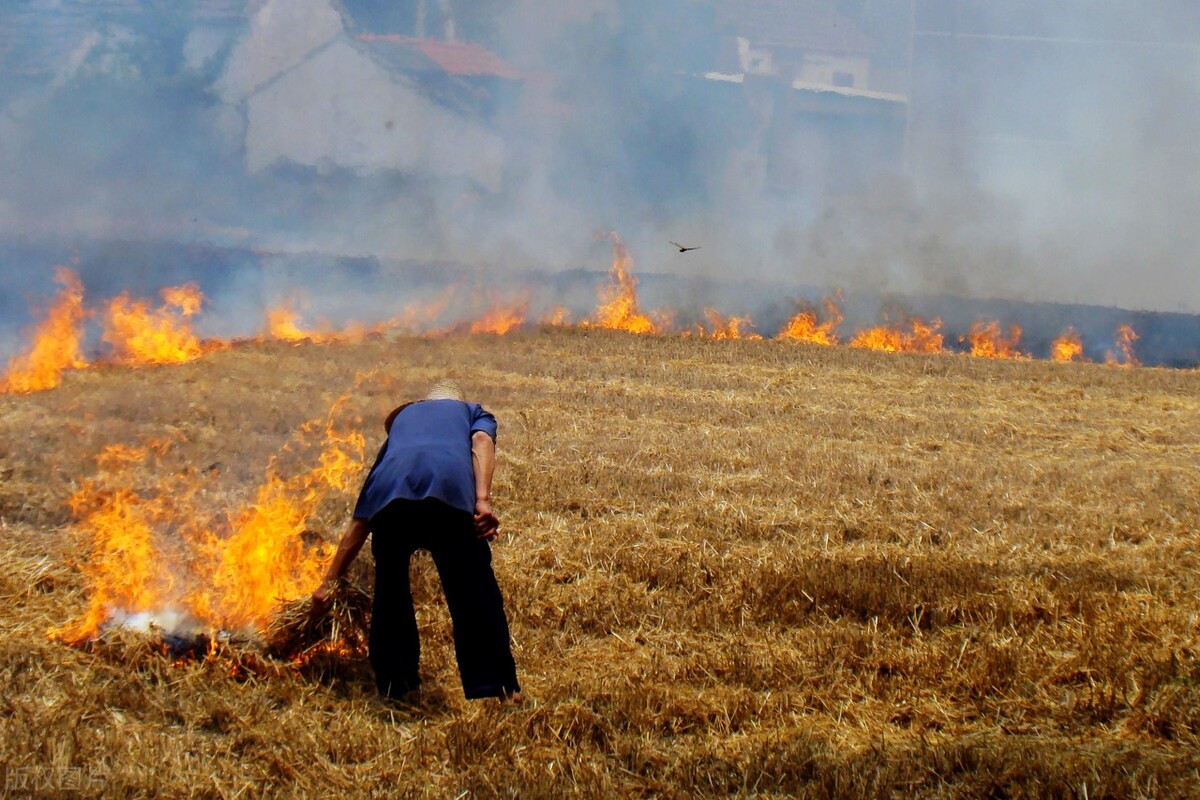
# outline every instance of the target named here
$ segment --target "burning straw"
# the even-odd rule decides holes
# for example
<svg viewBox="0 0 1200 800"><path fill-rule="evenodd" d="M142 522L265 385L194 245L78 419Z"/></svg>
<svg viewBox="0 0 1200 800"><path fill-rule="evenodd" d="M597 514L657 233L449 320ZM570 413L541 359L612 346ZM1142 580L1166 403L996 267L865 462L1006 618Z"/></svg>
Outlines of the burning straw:
<svg viewBox="0 0 1200 800"><path fill-rule="evenodd" d="M273 656L304 665L319 656L360 656L366 654L372 598L358 586L342 583L335 590L328 608L322 613L314 613L314 605L311 597L300 598L283 606L264 632L268 651Z"/></svg>

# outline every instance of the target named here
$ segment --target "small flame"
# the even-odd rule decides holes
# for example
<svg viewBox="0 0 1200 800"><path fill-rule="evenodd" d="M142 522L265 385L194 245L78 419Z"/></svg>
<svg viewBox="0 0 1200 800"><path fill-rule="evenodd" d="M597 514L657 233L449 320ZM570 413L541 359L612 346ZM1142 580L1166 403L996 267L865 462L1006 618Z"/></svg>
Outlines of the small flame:
<svg viewBox="0 0 1200 800"><path fill-rule="evenodd" d="M444 288L436 297L428 301L415 301L408 303L398 316L384 324L381 328L394 330L408 334L419 334L435 332L446 333L445 329L438 331L438 325L450 307L463 293L463 281L458 281Z"/></svg>
<svg viewBox="0 0 1200 800"><path fill-rule="evenodd" d="M755 339L763 339L760 335L744 330L753 327L752 318L732 316L726 318L716 311L710 308L705 310L709 326L708 331L701 325L698 332L700 336L718 340Z"/></svg>
<svg viewBox="0 0 1200 800"><path fill-rule="evenodd" d="M396 325L395 321L384 322L371 326L356 322L347 323L341 330L333 330L331 326L324 324L318 329L302 328L300 312L289 302L267 310L266 329L265 339L296 344L304 342L320 344L360 342L373 335L381 335Z"/></svg>
<svg viewBox="0 0 1200 800"><path fill-rule="evenodd" d="M944 337L940 332L943 323L939 318L927 323L917 317L908 319L908 331L902 328L885 325L860 331L849 341L852 347L888 352L933 353L945 353Z"/></svg>
<svg viewBox="0 0 1200 800"><path fill-rule="evenodd" d="M526 318L528 303L522 302L515 305L507 306L497 306L490 309L480 318L469 325L471 334L487 334L504 335L524 325Z"/></svg>
<svg viewBox="0 0 1200 800"><path fill-rule="evenodd" d="M568 308L560 306L553 309L542 318L540 324L551 327L566 327L571 325L572 320L572 316L571 312Z"/></svg>
<svg viewBox="0 0 1200 800"><path fill-rule="evenodd" d="M1116 329L1115 336L1115 351L1108 351L1105 358L1106 364L1128 367L1139 367L1141 363L1134 353L1134 345L1139 336L1129 324L1123 324Z"/></svg>
<svg viewBox="0 0 1200 800"><path fill-rule="evenodd" d="M591 327L618 330L639 334L659 334L663 332L663 325L657 323L640 310L636 289L637 281L631 271L633 262L624 243L616 233L612 232L609 236L613 249L613 261L609 272L610 284L600 289L600 304L592 321L585 323L585 327Z"/></svg>
<svg viewBox="0 0 1200 800"><path fill-rule="evenodd" d="M204 296L200 291L198 285L194 283L188 283L181 286L164 288L161 292L161 297L166 305L177 309L182 316L190 317L199 313L204 301Z"/></svg>
<svg viewBox="0 0 1200 800"><path fill-rule="evenodd" d="M1084 352L1082 336L1072 327L1068 327L1058 338L1053 341L1051 348L1051 358L1057 362L1087 361Z"/></svg>
<svg viewBox="0 0 1200 800"><path fill-rule="evenodd" d="M825 319L820 321L817 312L812 309L803 309L793 316L778 334L778 338L826 346L838 344L839 340L836 331L844 319L844 315L838 302L833 297L825 297L822 302ZM840 292L837 299L841 299Z"/></svg>
<svg viewBox="0 0 1200 800"><path fill-rule="evenodd" d="M116 362L133 365L186 363L223 346L217 343L201 341L192 331L189 318L198 313L204 298L197 285L193 283L162 290L164 305L158 309L151 309L145 301L133 299L125 292L110 301L105 316L105 329L102 339L113 347L113 357Z"/></svg>
<svg viewBox="0 0 1200 800"><path fill-rule="evenodd" d="M61 375L65 370L86 368L87 364L82 355L81 346L85 313L83 306L83 288L79 277L67 267L58 267L54 279L63 287L45 317L32 331L33 345L29 351L10 360L5 375L0 380L0 393L29 393L53 388L61 384Z"/></svg>
<svg viewBox="0 0 1200 800"><path fill-rule="evenodd" d="M1007 336L1002 333L999 322L993 320L988 322L978 321L973 323L969 332L959 341L969 341L971 346L970 355L977 357L999 359L1020 359L1030 357L1021 351L1019 345L1023 331L1020 326L1014 324L1009 326L1009 332Z"/></svg>
<svg viewBox="0 0 1200 800"><path fill-rule="evenodd" d="M299 342L311 339L314 334L301 328L299 323L300 315L291 305L284 305L267 310L267 338L278 341L291 342Z"/></svg>

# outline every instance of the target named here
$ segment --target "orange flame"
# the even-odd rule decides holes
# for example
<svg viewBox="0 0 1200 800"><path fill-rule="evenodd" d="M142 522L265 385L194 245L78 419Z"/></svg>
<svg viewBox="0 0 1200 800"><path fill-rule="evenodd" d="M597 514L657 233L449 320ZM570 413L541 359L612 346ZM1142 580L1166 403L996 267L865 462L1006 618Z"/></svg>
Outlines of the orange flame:
<svg viewBox="0 0 1200 800"><path fill-rule="evenodd" d="M262 629L280 602L288 602L312 592L319 584L335 548L327 543L307 544L303 539L307 523L329 491L348 492L362 465L365 442L360 432L336 433L333 419L347 398L343 397L332 405L324 426L324 442L315 468L287 480L270 470L252 503L231 515L230 535L223 538L208 536L202 546L208 578L200 585L212 587L212 593L201 593L193 602L198 615L225 630Z"/></svg>
<svg viewBox="0 0 1200 800"><path fill-rule="evenodd" d="M943 323L939 318L927 323L916 317L908 319L908 332L899 327L880 326L860 331L851 339L850 346L860 348L889 352L935 353L945 353L944 336L939 332Z"/></svg>
<svg viewBox="0 0 1200 800"><path fill-rule="evenodd" d="M85 482L68 501L72 511L90 533L93 547L92 555L82 564L85 580L92 590L86 612L78 621L51 631L53 637L74 645L81 644L93 636L114 614L164 608L170 603L173 580L169 569L165 569L154 531L156 525L166 514L166 501L162 499L146 501L128 486L108 487L114 477L145 460L151 449L114 445L105 449L98 458L100 477Z"/></svg>
<svg viewBox="0 0 1200 800"><path fill-rule="evenodd" d="M314 467L287 479L271 468L250 502L220 515L211 511L202 495L203 485L195 475L174 473L157 481L151 494L135 491L131 470L146 463L147 448L109 447L100 458L100 477L85 484L72 499L72 508L91 539L93 552L83 569L90 591L89 608L79 620L50 632L52 637L77 645L96 637L106 624L135 617L185 619L199 629L254 632L261 630L279 604L310 594L318 585L335 548L329 544L305 539L309 522L327 495L349 491L363 464L364 438L357 432L337 433L334 422L344 398L334 404L324 422L321 448ZM312 423L301 430L308 435L322 428Z"/></svg>
<svg viewBox="0 0 1200 800"><path fill-rule="evenodd" d="M1129 324L1123 324L1117 328L1115 335L1116 339L1115 343L1116 351L1107 351L1105 359L1107 364L1129 367L1137 367L1142 364L1133 352L1134 346L1139 337L1135 330Z"/></svg>
<svg viewBox="0 0 1200 800"><path fill-rule="evenodd" d="M389 321L370 326L362 323L350 322L342 330L333 330L328 324L324 324L317 330L302 327L300 323L301 315L289 302L279 306L267 310L266 330L265 339L296 344L303 342L310 342L316 344L326 344L342 342L359 342L373 335L381 335L396 325L396 321Z"/></svg>
<svg viewBox="0 0 1200 800"><path fill-rule="evenodd" d="M81 354L82 324L86 315L83 306L83 286L77 275L65 266L56 269L55 280L63 287L45 317L33 330L33 345L29 351L10 360L5 374L0 381L0 393L27 393L54 388L60 384L62 372L69 369L80 369L88 366Z"/></svg>
<svg viewBox="0 0 1200 800"><path fill-rule="evenodd" d="M527 301L511 306L499 306L491 308L479 319L470 324L470 334L487 334L504 335L524 325L528 306Z"/></svg>
<svg viewBox="0 0 1200 800"><path fill-rule="evenodd" d="M105 318L105 331L101 339L113 347L114 361L131 365L185 363L222 346L211 342L202 342L192 331L188 319L199 311L204 299L197 285L192 283L162 290L164 305L158 309L151 309L145 301L131 299L128 293L122 293L109 302Z"/></svg>
<svg viewBox="0 0 1200 800"><path fill-rule="evenodd" d="M190 317L199 313L205 299L196 283L189 283L180 286L164 288L161 292L161 296L167 306L176 308L182 316Z"/></svg>
<svg viewBox="0 0 1200 800"><path fill-rule="evenodd" d="M778 338L820 345L835 345L839 341L836 331L844 319L844 315L840 306L832 297L825 297L822 302L825 314L825 320L820 322L816 311L812 309L803 309L793 316L778 334Z"/></svg>
<svg viewBox="0 0 1200 800"><path fill-rule="evenodd" d="M1058 338L1053 341L1051 348L1051 358L1058 362L1087 361L1084 352L1082 337L1073 327L1068 327Z"/></svg>
<svg viewBox="0 0 1200 800"><path fill-rule="evenodd" d="M701 325L698 332L700 336L717 340L754 339L763 339L760 335L742 330L753 326L753 321L748 317L731 316L727 318L723 316L718 312L710 308L704 310L711 330L707 330Z"/></svg>
<svg viewBox="0 0 1200 800"><path fill-rule="evenodd" d="M463 292L463 281L458 281L446 287L433 300L409 302L399 315L386 323L381 327L409 334L418 334L436 332L444 333L449 332L444 328L439 332L437 326L451 305Z"/></svg>
<svg viewBox="0 0 1200 800"><path fill-rule="evenodd" d="M600 289L601 302L592 321L584 323L585 327L591 327L618 330L639 334L662 334L662 326L640 311L636 289L637 281L631 271L633 262L626 247L618 235L614 232L609 235L613 249L613 260L610 270L610 284Z"/></svg>
<svg viewBox="0 0 1200 800"><path fill-rule="evenodd" d="M291 305L283 305L278 307L267 310L267 338L278 341L293 342L299 342L313 338L312 332L304 330L299 324L300 315Z"/></svg>
<svg viewBox="0 0 1200 800"><path fill-rule="evenodd" d="M570 325L572 320L572 316L571 312L568 308L559 306L553 309L541 319L540 324L551 327L565 327Z"/></svg>
<svg viewBox="0 0 1200 800"><path fill-rule="evenodd" d="M1030 357L1019 349L1019 344L1023 331L1019 325L1010 325L1007 338L1001 331L999 322L993 320L988 322L978 321L973 323L969 332L959 341L969 341L971 346L970 356L999 359L1020 359Z"/></svg>
<svg viewBox="0 0 1200 800"><path fill-rule="evenodd" d="M347 343L359 342L373 336L381 336L392 330L407 334L445 335L457 330L466 330L464 326L437 327L440 320L461 291L462 283L458 282L446 287L430 301L414 301L405 306L397 317L372 325L351 321L339 330L323 321L314 329L301 324L302 314L296 308L293 301L287 301L267 310L264 339L292 343L310 342L316 344Z"/></svg>

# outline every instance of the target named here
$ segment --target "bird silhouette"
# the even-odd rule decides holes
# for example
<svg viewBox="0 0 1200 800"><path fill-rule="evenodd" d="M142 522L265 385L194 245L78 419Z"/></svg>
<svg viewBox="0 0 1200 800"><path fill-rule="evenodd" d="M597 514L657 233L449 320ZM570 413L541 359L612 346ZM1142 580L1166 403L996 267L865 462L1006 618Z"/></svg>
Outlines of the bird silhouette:
<svg viewBox="0 0 1200 800"><path fill-rule="evenodd" d="M701 249L701 246L686 246L674 241L670 241L669 243L676 247L680 253L688 252L688 251Z"/></svg>

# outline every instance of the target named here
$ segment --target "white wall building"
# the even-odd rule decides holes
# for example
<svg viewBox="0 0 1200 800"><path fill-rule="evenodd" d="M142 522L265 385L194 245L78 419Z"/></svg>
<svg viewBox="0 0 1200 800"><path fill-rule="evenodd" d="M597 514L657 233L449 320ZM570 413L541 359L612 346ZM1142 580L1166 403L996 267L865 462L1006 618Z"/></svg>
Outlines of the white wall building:
<svg viewBox="0 0 1200 800"><path fill-rule="evenodd" d="M461 112L435 100L422 82L422 74L464 81L505 81L514 79L515 71L493 66L502 63L497 57L478 58L485 50L477 45L437 42L441 62L426 57L426 40L360 34L349 30L350 20L334 0L268 0L254 15L245 38L236 45L216 89L224 101L237 111L235 134L243 138L247 168L253 172L288 163L327 172L342 169L363 173L391 170L427 176L467 178L494 192L500 188L504 158L504 143L481 116Z"/></svg>

